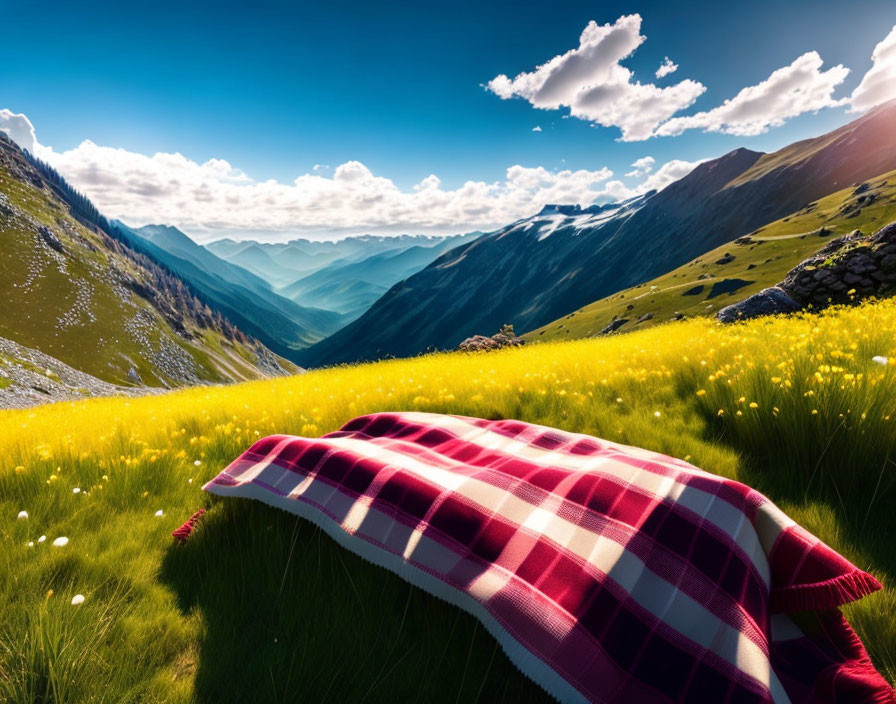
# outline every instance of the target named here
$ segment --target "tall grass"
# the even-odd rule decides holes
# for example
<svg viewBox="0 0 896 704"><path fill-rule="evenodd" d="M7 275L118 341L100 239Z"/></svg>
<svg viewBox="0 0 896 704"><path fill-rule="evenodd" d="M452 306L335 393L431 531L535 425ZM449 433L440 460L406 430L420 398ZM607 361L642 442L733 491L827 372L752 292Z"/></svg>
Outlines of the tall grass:
<svg viewBox="0 0 896 704"><path fill-rule="evenodd" d="M0 413L0 624L0 699L12 701L285 701L325 699L344 701L536 701L544 695L515 670L475 621L338 548L318 531L286 514L246 502L218 502L187 547L174 549L169 532L199 507L212 505L199 487L258 437L272 433L322 434L365 412L408 409L521 419L605 437L682 457L710 471L750 483L772 497L796 520L889 585L896 576L893 504L896 450L896 368L872 362L874 355L896 358L896 301L885 301L799 318L761 320L722 329L706 319L666 325L632 335L524 348L480 355L445 354L309 373L302 376L224 387L205 387L138 399L101 399ZM846 609L884 675L896 680L896 599L886 590ZM51 546L58 535L71 539L64 547ZM86 595L83 605L70 605L74 594Z"/></svg>

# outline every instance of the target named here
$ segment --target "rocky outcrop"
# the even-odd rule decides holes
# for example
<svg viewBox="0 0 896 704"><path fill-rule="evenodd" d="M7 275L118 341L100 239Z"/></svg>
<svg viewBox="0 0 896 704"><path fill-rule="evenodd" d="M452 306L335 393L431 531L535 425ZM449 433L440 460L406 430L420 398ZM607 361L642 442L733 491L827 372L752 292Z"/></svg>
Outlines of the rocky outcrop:
<svg viewBox="0 0 896 704"><path fill-rule="evenodd" d="M151 389L144 386L126 387L108 383L75 369L48 355L0 336L0 409L23 408L50 402L70 401L99 396L135 396L160 393L163 389Z"/></svg>
<svg viewBox="0 0 896 704"><path fill-rule="evenodd" d="M759 316L793 312L808 307L816 309L830 305L851 303L873 296L888 296L896 292L896 223L892 223L871 236L864 236L859 230L829 242L815 254L790 271L777 286L765 289L745 300L722 309L716 316L722 322L731 322Z"/></svg>
<svg viewBox="0 0 896 704"><path fill-rule="evenodd" d="M599 213L612 207L607 205L595 205L586 207L576 204L546 204L537 215L559 215L576 216L586 214L594 214Z"/></svg>
<svg viewBox="0 0 896 704"><path fill-rule="evenodd" d="M896 222L882 229L871 237L865 237L858 231L830 242L814 256L806 260L789 272L781 285L797 300L805 305L824 306L834 303L846 303L871 296L891 295L896 289Z"/></svg>
<svg viewBox="0 0 896 704"><path fill-rule="evenodd" d="M630 321L626 318L614 318L607 326L600 331L600 335L606 335L614 333Z"/></svg>
<svg viewBox="0 0 896 704"><path fill-rule="evenodd" d="M58 236L47 226L39 226L39 233L44 242L51 248L60 253L64 253L64 248L62 243Z"/></svg>
<svg viewBox="0 0 896 704"><path fill-rule="evenodd" d="M479 335L475 335L462 341L457 350L470 352L477 351L488 351L501 348L521 346L525 343L522 338L515 335L513 325L505 324L498 333L490 337Z"/></svg>
<svg viewBox="0 0 896 704"><path fill-rule="evenodd" d="M724 323L728 323L761 316L795 312L803 307L786 293L781 287L776 286L764 289L744 300L721 309L717 314L717 319Z"/></svg>

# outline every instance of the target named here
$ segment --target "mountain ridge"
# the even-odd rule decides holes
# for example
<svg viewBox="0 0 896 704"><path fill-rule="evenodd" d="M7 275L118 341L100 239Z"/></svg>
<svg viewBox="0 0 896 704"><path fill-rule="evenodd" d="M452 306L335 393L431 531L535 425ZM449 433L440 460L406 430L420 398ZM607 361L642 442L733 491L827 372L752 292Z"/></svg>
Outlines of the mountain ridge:
<svg viewBox="0 0 896 704"><path fill-rule="evenodd" d="M602 298L527 333L524 337L529 342L578 339L610 333L626 333L664 323L674 318L713 316L723 307L776 284L795 266L835 239L860 231L868 236L896 219L896 170L828 195L787 216L707 252L681 266L653 279Z"/></svg>
<svg viewBox="0 0 896 704"><path fill-rule="evenodd" d="M830 133L791 145L768 155L742 148L697 166L692 172L659 192L614 210L606 207L599 214L537 215L487 234L440 257L427 268L392 288L356 321L301 354L303 364L314 366L373 359L384 356L409 356L431 348L454 348L464 337L511 323L525 333L623 288L643 282L683 264L698 255L787 214L828 193L834 192L846 176L860 181L896 167L896 104L895 100ZM753 178L744 181L742 176L752 170Z"/></svg>
<svg viewBox="0 0 896 704"><path fill-rule="evenodd" d="M452 242L458 243L481 234L474 232L454 235L352 235L333 240L313 240L302 238L294 238L285 242L270 243L251 240L239 241L227 238L210 242L204 246L218 256L232 263L247 269L271 282L275 288L284 288L329 266L342 266L390 251L398 252L412 247L433 248L434 253L441 247L452 246Z"/></svg>

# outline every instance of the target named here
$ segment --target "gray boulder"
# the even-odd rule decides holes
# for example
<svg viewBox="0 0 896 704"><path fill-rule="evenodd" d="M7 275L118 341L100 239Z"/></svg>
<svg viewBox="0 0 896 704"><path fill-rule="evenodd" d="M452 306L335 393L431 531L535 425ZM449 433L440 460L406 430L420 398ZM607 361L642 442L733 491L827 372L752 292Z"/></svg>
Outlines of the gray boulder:
<svg viewBox="0 0 896 704"><path fill-rule="evenodd" d="M727 323L763 316L795 312L801 310L802 306L780 287L776 286L764 289L742 301L725 307L718 312L716 317L720 322Z"/></svg>
<svg viewBox="0 0 896 704"><path fill-rule="evenodd" d="M457 350L470 352L479 351L486 351L508 347L514 347L521 346L526 342L521 338L515 335L513 325L504 324L498 333L490 337L479 335L475 335L462 341Z"/></svg>
<svg viewBox="0 0 896 704"><path fill-rule="evenodd" d="M604 328L600 332L601 335L607 335L613 333L629 322L629 319L623 318L615 318Z"/></svg>
<svg viewBox="0 0 896 704"><path fill-rule="evenodd" d="M49 228L45 226L40 226L38 232L43 241L51 248L60 253L64 252L64 248L62 242L56 234Z"/></svg>

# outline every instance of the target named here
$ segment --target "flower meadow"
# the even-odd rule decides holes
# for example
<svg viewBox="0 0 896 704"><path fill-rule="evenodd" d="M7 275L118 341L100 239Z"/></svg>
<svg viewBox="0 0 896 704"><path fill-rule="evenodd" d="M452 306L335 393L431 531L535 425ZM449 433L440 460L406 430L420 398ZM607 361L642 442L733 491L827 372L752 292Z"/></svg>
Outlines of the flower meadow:
<svg viewBox="0 0 896 704"><path fill-rule="evenodd" d="M297 376L224 387L203 387L135 399L97 399L0 413L0 550L5 578L0 588L0 701L290 701L298 698L381 701L542 701L546 697L516 671L474 620L338 548L317 530L273 509L244 502L213 502L199 487L254 441L272 432L319 436L366 412L409 409L495 418L518 418L676 455L712 472L748 483L772 498L793 518L883 582L886 590L845 608L883 675L896 680L896 539L896 301L887 300L797 317L763 319L726 327L704 319L682 321L627 335L535 345L489 353L448 353L317 371ZM210 509L187 544L177 547L170 533L199 508Z"/></svg>

